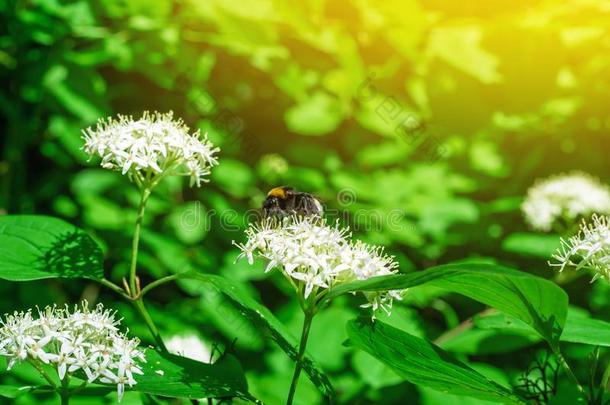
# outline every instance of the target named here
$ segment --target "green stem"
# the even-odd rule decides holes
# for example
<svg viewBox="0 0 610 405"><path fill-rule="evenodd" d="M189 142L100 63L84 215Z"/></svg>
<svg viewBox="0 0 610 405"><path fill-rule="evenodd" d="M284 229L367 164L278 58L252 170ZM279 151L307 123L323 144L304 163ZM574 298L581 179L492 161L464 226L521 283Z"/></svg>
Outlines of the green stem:
<svg viewBox="0 0 610 405"><path fill-rule="evenodd" d="M62 381L62 386L60 392L61 401L61 405L69 405L70 392L69 387L69 378L67 374Z"/></svg>
<svg viewBox="0 0 610 405"><path fill-rule="evenodd" d="M134 234L132 244L131 263L129 277L129 293L135 307L145 322L157 344L162 350L167 352L167 349L161 337L160 333L146 308L142 299L139 295L137 280L137 263L140 235L146 205L152 189L156 183L153 183L148 186L143 188L140 203L138 208Z"/></svg>
<svg viewBox="0 0 610 405"><path fill-rule="evenodd" d="M36 369L55 390L57 390L57 386L37 360L31 360L29 361Z"/></svg>
<svg viewBox="0 0 610 405"><path fill-rule="evenodd" d="M137 265L137 260L140 236L142 222L143 220L146 204L151 192L150 188L143 188L141 198L138 209L134 233L132 241L132 246L131 261L129 277L129 281L130 293L132 297L135 297L137 293L136 289Z"/></svg>
<svg viewBox="0 0 610 405"><path fill-rule="evenodd" d="M79 392L84 389L87 385L88 382L85 380L83 383L76 388L71 391L72 395L73 395Z"/></svg>
<svg viewBox="0 0 610 405"><path fill-rule="evenodd" d="M140 293L140 298L142 298L146 293L155 288L161 285L175 280L179 278L180 278L180 276L176 274L164 277L150 283L146 286L144 287Z"/></svg>
<svg viewBox="0 0 610 405"><path fill-rule="evenodd" d="M601 387L604 391L605 393L608 389L608 385L610 381L610 363L605 370L603 374L601 383Z"/></svg>
<svg viewBox="0 0 610 405"><path fill-rule="evenodd" d="M298 353L296 359L296 363L295 368L290 387L289 393L286 404L288 405L292 405L297 386L298 381L302 368L302 363L304 356L308 338L311 325L313 319L314 313L313 311L305 311L304 314L305 315L303 325L302 333L301 335Z"/></svg>
<svg viewBox="0 0 610 405"><path fill-rule="evenodd" d="M440 346L449 341L453 338L460 335L465 332L471 329L474 325L474 319L478 317L485 317L494 314L498 311L492 308L487 309L482 311L465 320L461 323L453 327L435 339L433 343Z"/></svg>
<svg viewBox="0 0 610 405"><path fill-rule="evenodd" d="M127 294L126 293L124 289L110 281L104 278L97 281L99 282L99 283L107 287L118 294L124 297L125 298L130 299L131 297Z"/></svg>
<svg viewBox="0 0 610 405"><path fill-rule="evenodd" d="M133 302L136 308L144 320L151 333L157 344L162 350L166 352L168 351L163 341L159 331L156 326L145 306L143 300L140 298Z"/></svg>
<svg viewBox="0 0 610 405"><path fill-rule="evenodd" d="M579 392L585 399L587 403L591 403L591 398L578 380L558 347L553 349L558 361L563 368L571 382L576 386Z"/></svg>

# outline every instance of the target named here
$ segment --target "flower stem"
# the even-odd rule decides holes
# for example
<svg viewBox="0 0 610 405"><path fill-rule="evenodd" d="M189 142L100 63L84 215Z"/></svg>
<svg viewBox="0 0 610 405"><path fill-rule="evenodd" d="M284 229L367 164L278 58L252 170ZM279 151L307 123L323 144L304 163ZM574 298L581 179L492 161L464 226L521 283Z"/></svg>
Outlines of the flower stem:
<svg viewBox="0 0 610 405"><path fill-rule="evenodd" d="M62 386L59 393L60 393L61 401L61 405L69 405L70 392L69 387L69 379L67 375L66 375L64 379L62 381Z"/></svg>
<svg viewBox="0 0 610 405"><path fill-rule="evenodd" d="M563 368L571 382L576 386L579 392L585 399L587 403L591 403L591 399L586 391L578 380L561 352L558 347L556 348L552 348L560 364Z"/></svg>
<svg viewBox="0 0 610 405"><path fill-rule="evenodd" d="M140 298L134 301L133 301L136 308L144 320L148 327L156 342L160 349L166 352L168 351L163 341L159 331L156 326L145 306L143 300Z"/></svg>
<svg viewBox="0 0 610 405"><path fill-rule="evenodd" d="M608 385L610 381L610 363L605 370L602 377L601 384L601 388L603 389L603 393L604 392L608 391Z"/></svg>
<svg viewBox="0 0 610 405"><path fill-rule="evenodd" d="M31 363L46 381L56 390L57 389L57 385L55 383L37 360L30 360L30 365Z"/></svg>
<svg viewBox="0 0 610 405"><path fill-rule="evenodd" d="M98 280L99 283L107 287L118 294L128 299L131 297L125 293L127 292L124 289L105 278Z"/></svg>
<svg viewBox="0 0 610 405"><path fill-rule="evenodd" d="M142 289L140 294L140 298L144 296L146 293L155 288L161 285L175 280L181 277L177 274L173 274L175 275L166 276L154 281L147 285Z"/></svg>
<svg viewBox="0 0 610 405"><path fill-rule="evenodd" d="M129 277L129 293L135 307L145 322L157 344L162 350L167 352L167 349L161 337L160 333L145 306L139 291L139 283L137 280L137 261L141 228L145 210L146 204L151 193L153 185L143 188L140 203L138 209L134 234L132 242L131 263Z"/></svg>
<svg viewBox="0 0 610 405"><path fill-rule="evenodd" d="M298 353L296 359L296 363L295 368L290 387L289 393L286 404L291 405L293 401L297 386L298 381L302 368L302 363L304 356L308 338L311 325L313 319L314 313L313 311L304 311L304 319L302 333L301 335Z"/></svg>
<svg viewBox="0 0 610 405"><path fill-rule="evenodd" d="M130 267L129 280L130 293L132 297L135 297L137 293L136 289L137 265L137 260L140 236L142 222L143 220L146 204L150 195L151 191L149 188L143 188L141 198L138 209L134 233L132 241L131 263Z"/></svg>

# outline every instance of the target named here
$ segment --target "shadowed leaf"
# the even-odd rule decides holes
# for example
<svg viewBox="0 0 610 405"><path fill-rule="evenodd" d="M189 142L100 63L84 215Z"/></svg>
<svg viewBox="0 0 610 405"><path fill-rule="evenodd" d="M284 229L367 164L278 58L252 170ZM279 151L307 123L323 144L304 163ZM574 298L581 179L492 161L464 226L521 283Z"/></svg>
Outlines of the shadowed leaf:
<svg viewBox="0 0 610 405"><path fill-rule="evenodd" d="M236 358L230 355L224 355L220 360L213 364L202 363L191 359L171 354L162 353L149 349L145 353L147 362L142 367L144 375L136 376L137 383L132 389L141 392L168 397L197 399L204 398L240 397L251 398L248 393L246 380L242 369Z"/></svg>
<svg viewBox="0 0 610 405"><path fill-rule="evenodd" d="M51 278L80 278L99 279L103 278L102 251L95 241L87 234L69 223L53 217L23 215L25 216L0 216L0 278L13 281L21 281Z"/></svg>
<svg viewBox="0 0 610 405"><path fill-rule="evenodd" d="M297 340L287 331L285 327L266 307L259 303L240 289L238 285L225 278L219 276L194 272L189 272L179 275L183 278L199 280L204 283L212 285L224 295L232 305L238 309L244 316L263 331L267 332L272 340L277 343L280 348L286 352L291 359L296 359L297 353ZM326 398L331 403L334 399L334 391L329 379L312 358L306 355L304 361L303 369L308 375L310 379L314 384Z"/></svg>
<svg viewBox="0 0 610 405"><path fill-rule="evenodd" d="M398 374L413 384L425 386L445 393L469 396L485 400L490 400L510 404L524 404L521 400L508 389L489 379L458 360L448 353L428 341L414 336L378 321L373 323L368 319L359 319L348 324L347 328L351 343L370 354L387 365Z"/></svg>

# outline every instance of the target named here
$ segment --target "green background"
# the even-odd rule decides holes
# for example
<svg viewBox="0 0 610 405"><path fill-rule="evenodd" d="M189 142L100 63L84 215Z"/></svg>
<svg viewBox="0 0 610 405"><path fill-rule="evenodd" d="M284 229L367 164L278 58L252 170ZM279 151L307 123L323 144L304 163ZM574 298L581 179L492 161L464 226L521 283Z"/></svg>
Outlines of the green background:
<svg viewBox="0 0 610 405"><path fill-rule="evenodd" d="M0 1L0 118L2 133L0 210L4 213L32 213L59 216L87 230L104 245L108 277L118 283L125 276L138 193L124 176L101 169L82 152L81 129L116 113L140 115L143 110L173 111L192 128L201 128L220 149L220 164L202 189L189 189L184 179L170 178L152 197L148 208L140 259L144 281L191 268L242 281L297 335L301 320L299 309L282 277L235 261L238 252L231 241L243 241L243 230L272 186L289 185L316 195L324 202L331 217L351 226L359 239L383 245L398 258L403 273L467 257L496 262L551 278L546 260L558 243L558 236L533 234L518 211L525 191L539 177L579 169L608 182L610 55L608 2L598 1L306 1L113 1ZM235 343L253 394L271 404L284 401L293 364L283 353L217 297L184 282L159 289L149 296L153 314L165 336L194 331L210 342ZM452 397L409 385L369 355L341 345L347 337L343 325L358 313L359 297L341 298L315 319L309 351L331 376L342 403L454 403L481 403L474 400ZM150 342L147 332L130 307L97 285L53 280L20 284L0 282L1 312L58 302L104 301L117 307L133 333ZM431 289L407 296L388 322L413 334L432 339L484 307ZM473 337L452 347L481 372L513 383L541 345L505 340L490 345ZM574 304L607 321L610 302L609 288L600 282L590 285L586 276L564 286ZM315 387L303 377L297 394L303 404L319 400ZM573 346L567 354L577 361L587 357L583 347ZM139 396L131 395L124 403L139 403ZM586 363L582 360L579 372L586 376ZM33 397L24 396L20 403L31 403ZM112 397L95 401L111 403Z"/></svg>

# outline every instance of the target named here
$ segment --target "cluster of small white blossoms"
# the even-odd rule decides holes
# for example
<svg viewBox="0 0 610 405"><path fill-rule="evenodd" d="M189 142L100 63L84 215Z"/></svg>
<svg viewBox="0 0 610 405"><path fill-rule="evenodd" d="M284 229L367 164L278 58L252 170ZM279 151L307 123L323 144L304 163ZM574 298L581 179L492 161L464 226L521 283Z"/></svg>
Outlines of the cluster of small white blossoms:
<svg viewBox="0 0 610 405"><path fill-rule="evenodd" d="M332 288L338 284L379 276L395 274L398 266L393 257L385 254L382 248L369 245L362 242L352 242L350 230L327 224L325 220L313 217L288 218L280 223L272 219L263 220L260 224L251 224L246 231L248 239L246 243L237 245L242 252L239 257L246 257L249 263L253 264L255 255L268 261L266 271L276 268L280 269L297 287L304 286L302 290L306 300L313 293ZM393 299L402 299L402 290L364 293L369 302L362 307L372 306L374 310L381 308L389 314Z"/></svg>
<svg viewBox="0 0 610 405"><path fill-rule="evenodd" d="M580 217L588 217L594 213L601 214L610 214L610 188L604 185L597 179L585 173L573 172L574 173L557 175L538 182L528 190L526 198L522 205L522 210L528 223L536 230L545 231L550 231L557 220L564 220L572 223Z"/></svg>
<svg viewBox="0 0 610 405"><path fill-rule="evenodd" d="M593 270L594 274L592 282L600 278L603 278L610 283L610 217L594 215L590 224L583 222L579 233L566 241L562 239L562 245L552 257L553 261L548 264L557 268L561 272L567 267L575 268L576 270L585 269Z"/></svg>
<svg viewBox="0 0 610 405"><path fill-rule="evenodd" d="M172 111L165 114L144 112L141 118L136 120L132 117L119 115L117 119L109 118L99 120L96 126L85 129L82 134L85 141L84 151L91 156L101 156L101 167L119 171L123 174L128 174L130 178L140 185L152 180L160 175L183 175L190 176L190 184L200 186L201 182L205 182L212 167L218 164L215 154L220 150L207 139L206 133L202 136L199 131L190 134L189 129L181 119L174 119Z"/></svg>
<svg viewBox="0 0 610 405"><path fill-rule="evenodd" d="M31 310L26 312L16 312L0 321L0 355L9 358L8 367L9 371L19 361L40 362L51 365L56 368L60 381L70 375L86 379L88 383L97 382L116 385L119 402L122 398L126 384L131 387L137 383L133 374L144 374L138 364L146 361L143 352L138 349L139 340L129 338L118 330L119 321L114 320L114 313L104 309L100 303L94 310L87 309L87 303L83 302L81 306L76 306L71 313L68 308L47 307L42 311L38 309L38 317L34 317Z"/></svg>

